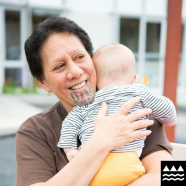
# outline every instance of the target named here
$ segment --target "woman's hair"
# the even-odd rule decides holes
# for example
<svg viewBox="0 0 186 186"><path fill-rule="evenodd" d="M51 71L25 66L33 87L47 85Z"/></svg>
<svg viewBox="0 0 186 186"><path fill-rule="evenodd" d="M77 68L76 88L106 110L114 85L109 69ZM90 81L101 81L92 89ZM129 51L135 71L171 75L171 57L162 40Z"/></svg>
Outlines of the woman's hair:
<svg viewBox="0 0 186 186"><path fill-rule="evenodd" d="M84 46L86 50L92 58L93 52L93 47L90 39L87 33L80 27L74 22L66 18L62 17L51 17L53 18L48 18L42 22L37 25L30 37L26 40L25 45L25 52L29 67L31 72L34 77L41 81L42 81L44 76L43 73L42 65L41 50L43 45L48 38L52 35L58 33L62 33L66 32L73 35L77 36Z"/></svg>

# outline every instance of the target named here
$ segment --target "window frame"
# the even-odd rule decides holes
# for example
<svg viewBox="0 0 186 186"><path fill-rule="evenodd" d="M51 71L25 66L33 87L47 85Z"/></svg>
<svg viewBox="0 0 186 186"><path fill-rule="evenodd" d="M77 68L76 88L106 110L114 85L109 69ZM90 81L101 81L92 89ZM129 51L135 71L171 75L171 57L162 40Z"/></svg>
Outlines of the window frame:
<svg viewBox="0 0 186 186"><path fill-rule="evenodd" d="M138 64L137 62L138 68L137 66L139 78L138 82L141 83L143 82L143 78L145 74L145 65L146 45L146 37L147 27L147 23L160 23L161 27L160 32L160 41L159 60L159 77L158 82L159 82L157 87L152 87L152 91L157 94L162 95L163 94L164 80L164 68L165 64L166 44L166 39L167 25L166 16L151 16L142 14L138 16L139 15L132 15L122 14L118 14L117 17L117 22L120 23L120 19L122 18L131 19L139 19L139 37L138 56ZM120 42L120 24L116 24L118 25L117 32L117 42Z"/></svg>

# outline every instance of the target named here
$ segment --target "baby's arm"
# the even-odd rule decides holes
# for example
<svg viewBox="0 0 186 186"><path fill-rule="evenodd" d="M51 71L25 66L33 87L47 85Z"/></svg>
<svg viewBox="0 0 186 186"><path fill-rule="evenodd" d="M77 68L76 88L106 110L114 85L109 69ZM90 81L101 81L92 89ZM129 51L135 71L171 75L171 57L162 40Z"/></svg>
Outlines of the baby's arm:
<svg viewBox="0 0 186 186"><path fill-rule="evenodd" d="M57 145L59 148L63 148L66 154L69 161L77 154L78 150L77 151L78 145L77 147L78 139L78 133L83 123L82 121L83 121L81 117L81 113L74 111L74 108L73 111L71 111L62 123L61 135L59 141Z"/></svg>
<svg viewBox="0 0 186 186"><path fill-rule="evenodd" d="M156 119L161 123L165 125L170 126L175 125L177 122L176 110L174 105L172 101L169 99L163 96L156 95L152 94L152 93L149 88L145 86L141 86L140 94L141 100L142 105L143 103L144 108L148 108L152 109L152 116Z"/></svg>
<svg viewBox="0 0 186 186"><path fill-rule="evenodd" d="M66 154L68 160L71 161L72 159L72 157L73 159L76 154L77 154L78 150L74 148L65 148L63 149Z"/></svg>

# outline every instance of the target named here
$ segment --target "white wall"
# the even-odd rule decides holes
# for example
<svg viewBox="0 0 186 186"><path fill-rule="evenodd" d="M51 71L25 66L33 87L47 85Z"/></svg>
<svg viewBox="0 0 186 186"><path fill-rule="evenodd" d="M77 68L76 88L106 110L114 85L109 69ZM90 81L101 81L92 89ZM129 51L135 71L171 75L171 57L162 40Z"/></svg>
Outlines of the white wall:
<svg viewBox="0 0 186 186"><path fill-rule="evenodd" d="M113 42L113 19L111 15L93 14L72 13L71 13L67 13L66 16L68 18L74 21L86 31L90 37L93 44L94 50L96 50L101 46L107 44L109 44Z"/></svg>
<svg viewBox="0 0 186 186"><path fill-rule="evenodd" d="M177 104L180 105L186 105L186 95L185 97L186 93L186 88L181 87L177 87Z"/></svg>
<svg viewBox="0 0 186 186"><path fill-rule="evenodd" d="M132 16L145 14L151 16L158 16L163 17L167 15L167 0L67 0L66 3L67 6L71 12L76 12L87 13L91 14L92 13L100 13L104 14L109 13L114 11L112 10L116 10L117 13L122 14L132 15Z"/></svg>
<svg viewBox="0 0 186 186"><path fill-rule="evenodd" d="M167 15L167 0L118 0L117 7L117 11L121 14L128 14L133 16L137 15L141 15L143 14L151 16L159 16L163 17Z"/></svg>
<svg viewBox="0 0 186 186"><path fill-rule="evenodd" d="M167 15L167 0L145 0L145 14L149 16L159 16L163 17Z"/></svg>
<svg viewBox="0 0 186 186"><path fill-rule="evenodd" d="M67 0L66 3L66 4L70 11L84 13L101 13L103 14L111 12L113 9L113 5L114 1L112 0Z"/></svg>
<svg viewBox="0 0 186 186"><path fill-rule="evenodd" d="M42 7L54 8L59 7L57 8L62 7L63 1L61 0L28 0L28 2L30 6L35 6L33 7L37 6Z"/></svg>
<svg viewBox="0 0 186 186"><path fill-rule="evenodd" d="M118 0L117 2L116 9L118 13L123 14L135 15L140 15L142 11L142 4L143 0Z"/></svg>
<svg viewBox="0 0 186 186"><path fill-rule="evenodd" d="M1 2L5 3L3 2L10 3L25 3L27 1L25 0L0 0L0 4Z"/></svg>
<svg viewBox="0 0 186 186"><path fill-rule="evenodd" d="M183 0L182 4L183 2L182 7L182 18L186 19L186 0Z"/></svg>

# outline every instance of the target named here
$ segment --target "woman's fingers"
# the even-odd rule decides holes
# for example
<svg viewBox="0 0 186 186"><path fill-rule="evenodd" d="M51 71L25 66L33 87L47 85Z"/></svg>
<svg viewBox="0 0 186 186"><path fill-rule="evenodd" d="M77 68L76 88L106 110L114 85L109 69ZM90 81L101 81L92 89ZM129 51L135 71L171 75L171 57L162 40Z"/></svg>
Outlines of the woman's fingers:
<svg viewBox="0 0 186 186"><path fill-rule="evenodd" d="M104 141L109 148L110 150L118 148L136 139L138 139L148 135L152 132L147 130L145 131L140 130L136 131L134 130L146 127L147 127L153 124L153 121L150 120L146 120L134 121L146 115L149 115L152 111L149 109L144 109L136 111L128 115L127 115L129 110L136 104L140 101L140 97L137 97L132 99L125 104L114 114L110 116L106 117L105 116L107 112L108 108L107 103L103 102L101 107L95 120L94 134L98 136L99 139L102 139L102 136L104 136Z"/></svg>
<svg viewBox="0 0 186 186"><path fill-rule="evenodd" d="M140 138L145 137L151 134L152 131L148 130L144 130L146 131L134 131L134 132L130 134L130 141L129 142L133 141Z"/></svg>
<svg viewBox="0 0 186 186"><path fill-rule="evenodd" d="M97 117L102 117L106 115L108 108L107 104L105 103L107 102L102 102L101 108L99 109Z"/></svg>
<svg viewBox="0 0 186 186"><path fill-rule="evenodd" d="M127 121L132 122L144 116L148 115L152 113L152 110L147 108L139 110L133 112L130 114L125 117L127 117Z"/></svg>
<svg viewBox="0 0 186 186"><path fill-rule="evenodd" d="M134 130L140 129L146 127L153 125L154 121L152 120L138 120L140 121L136 121L130 124L131 128Z"/></svg>
<svg viewBox="0 0 186 186"><path fill-rule="evenodd" d="M122 114L127 115L127 114L131 108L135 105L140 101L140 97L136 97L134 98L133 98L120 107L120 108L117 113L121 113Z"/></svg>

